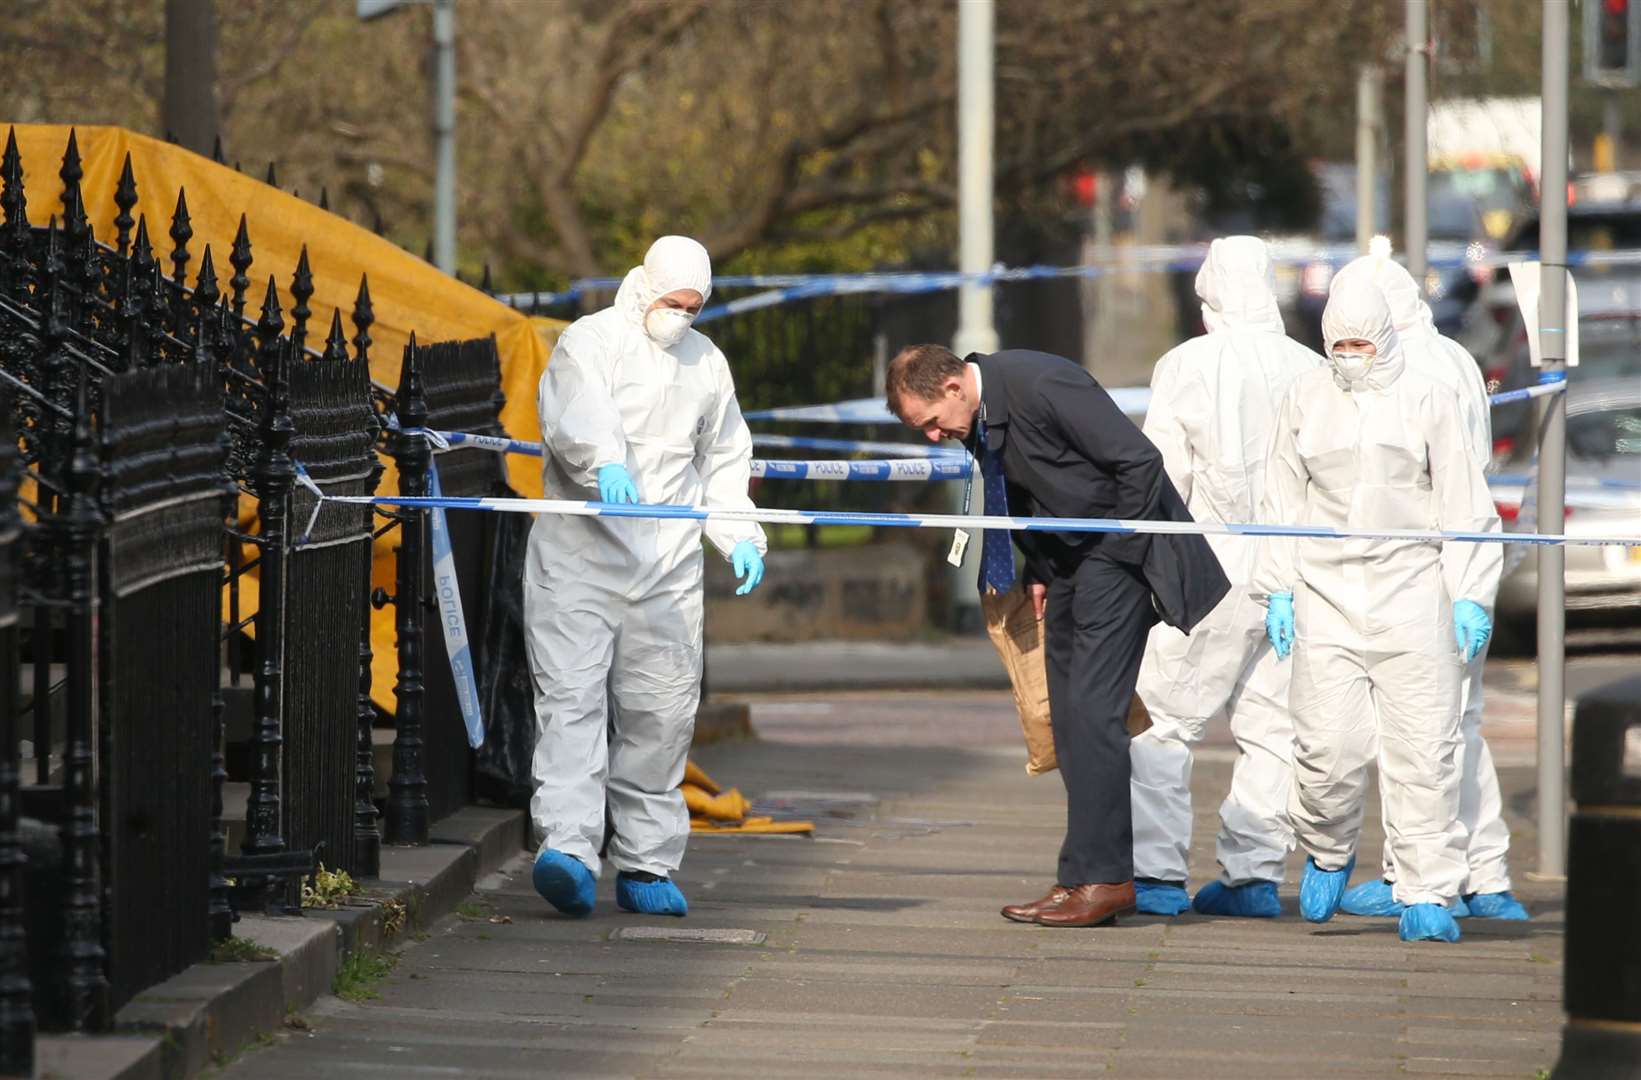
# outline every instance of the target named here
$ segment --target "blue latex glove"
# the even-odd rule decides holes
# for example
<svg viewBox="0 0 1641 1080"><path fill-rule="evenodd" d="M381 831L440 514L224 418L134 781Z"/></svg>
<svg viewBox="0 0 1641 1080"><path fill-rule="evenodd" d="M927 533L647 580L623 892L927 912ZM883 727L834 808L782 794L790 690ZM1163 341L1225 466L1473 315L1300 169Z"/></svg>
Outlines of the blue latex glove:
<svg viewBox="0 0 1641 1080"><path fill-rule="evenodd" d="M743 583L736 589L736 595L746 595L755 589L761 581L764 573L764 564L762 556L750 540L742 540L736 544L731 553L732 567L737 579Z"/></svg>
<svg viewBox="0 0 1641 1080"><path fill-rule="evenodd" d="M635 504L640 501L634 480L624 465L612 463L599 468L596 473L601 501L614 504L630 503Z"/></svg>
<svg viewBox="0 0 1641 1080"><path fill-rule="evenodd" d="M1285 659L1291 651L1295 636L1295 619L1293 605L1293 595L1289 593L1278 593L1269 595L1266 622L1267 638L1275 649L1279 659Z"/></svg>
<svg viewBox="0 0 1641 1080"><path fill-rule="evenodd" d="M1453 610L1454 629L1458 647L1467 662L1474 659L1489 640L1492 630L1492 624L1485 610L1473 601L1459 600L1454 603Z"/></svg>

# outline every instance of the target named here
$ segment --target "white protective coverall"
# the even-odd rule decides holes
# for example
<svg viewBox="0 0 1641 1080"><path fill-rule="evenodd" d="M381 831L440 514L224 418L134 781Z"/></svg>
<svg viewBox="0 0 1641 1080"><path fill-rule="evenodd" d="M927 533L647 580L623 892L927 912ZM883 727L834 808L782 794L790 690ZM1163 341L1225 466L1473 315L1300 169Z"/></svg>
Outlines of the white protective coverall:
<svg viewBox="0 0 1641 1080"><path fill-rule="evenodd" d="M1361 277L1372 282L1384 296L1409 366L1439 381L1457 394L1471 454L1486 473L1492 469L1491 407L1480 366L1461 344L1441 335L1414 279L1402 265L1385 256L1372 255L1358 258L1341 270L1340 276ZM1466 893L1496 893L1511 889L1507 861L1510 833L1503 819L1503 804L1494 762L1481 732L1484 707L1483 675L1488 651L1486 645L1466 666L1461 684L1460 819L1467 832L1469 877ZM1477 600L1492 619L1499 582L1496 576L1484 600ZM1394 881L1395 873L1387 843L1384 855L1384 879Z"/></svg>
<svg viewBox="0 0 1641 1080"><path fill-rule="evenodd" d="M1151 630L1136 689L1152 718L1152 726L1131 743L1135 876L1171 882L1185 881L1191 834L1191 745L1201 740L1211 719L1226 714L1239 749L1229 794L1221 806L1217 853L1227 885L1282 880L1285 855L1294 845L1286 811L1292 775L1292 724L1287 709L1289 666L1278 661L1264 634L1264 607L1247 593L1259 540L1210 534L1208 541L1233 584L1230 593L1188 636L1160 622ZM1324 366L1321 357L1285 335L1265 243L1251 235L1215 239L1195 281L1207 332L1165 353L1154 369L1144 432L1162 453L1165 469L1197 521L1252 522L1262 502L1266 450L1282 394L1300 374Z"/></svg>
<svg viewBox="0 0 1641 1080"><path fill-rule="evenodd" d="M542 515L534 521L524 573L524 608L538 722L531 814L542 845L575 856L598 875L607 801L614 834L607 849L616 869L669 876L681 863L689 831L688 812L679 788L691 740L702 680L703 533L726 558L738 541L751 540L762 554L768 545L757 523ZM625 278L612 307L577 320L561 334L539 386L538 407L545 446L544 494L547 499L597 500L599 467L624 463L645 503L749 508L751 437L740 412L726 358L706 336L692 329L668 350L646 335L643 316L657 298L682 287L710 293L710 263L704 247L684 237L663 237Z"/></svg>
<svg viewBox="0 0 1641 1080"><path fill-rule="evenodd" d="M1368 765L1378 755L1385 829L1395 870L1394 899L1404 904L1449 903L1462 892L1468 875L1458 767L1461 660L1454 637L1452 607L1456 599L1487 603L1502 560L1500 544L1270 537L1262 547L1253 587L1259 595L1292 592L1296 627L1290 700L1295 727L1295 779L1289 810L1298 841L1321 870L1341 870L1354 855L1360 830ZM1322 322L1330 366L1300 376L1283 399L1268 458L1263 520L1280 523L1344 527L1487 531L1500 527L1480 467L1469 452L1457 397L1433 377L1408 368L1387 304L1371 283L1346 278L1335 283ZM1375 343L1376 360L1363 376L1348 379L1331 357L1336 342L1356 337Z"/></svg>

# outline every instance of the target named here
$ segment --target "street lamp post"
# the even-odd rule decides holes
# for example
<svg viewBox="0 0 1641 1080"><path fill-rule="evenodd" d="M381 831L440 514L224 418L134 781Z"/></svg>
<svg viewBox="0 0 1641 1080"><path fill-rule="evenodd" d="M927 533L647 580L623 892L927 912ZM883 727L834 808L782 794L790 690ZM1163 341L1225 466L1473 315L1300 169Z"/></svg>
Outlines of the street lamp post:
<svg viewBox="0 0 1641 1080"><path fill-rule="evenodd" d="M456 267L456 187L455 106L456 81L454 0L356 0L356 14L362 20L372 20L413 4L431 4L433 11L434 84L433 129L435 148L434 214L432 250L434 264L447 274L454 274Z"/></svg>
<svg viewBox="0 0 1641 1080"><path fill-rule="evenodd" d="M1543 5L1542 72L1542 167L1540 233L1541 284L1539 315L1541 383L1565 378L1568 320L1576 314L1568 310L1566 280L1569 47L1569 15L1566 0L1551 0ZM1537 647L1538 669L1537 731L1538 735L1538 875L1556 880L1565 876L1566 828L1564 745L1565 606L1564 581L1565 549L1560 544L1538 547ZM1564 528L1565 472L1565 394L1550 394L1540 400L1540 451L1537 494L1539 530L1545 533L1561 533Z"/></svg>

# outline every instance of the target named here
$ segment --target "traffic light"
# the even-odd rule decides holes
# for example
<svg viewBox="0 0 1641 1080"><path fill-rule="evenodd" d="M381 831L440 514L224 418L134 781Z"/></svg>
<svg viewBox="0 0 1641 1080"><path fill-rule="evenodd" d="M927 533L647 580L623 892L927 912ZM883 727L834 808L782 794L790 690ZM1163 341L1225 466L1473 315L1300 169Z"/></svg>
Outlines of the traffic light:
<svg viewBox="0 0 1641 1080"><path fill-rule="evenodd" d="M1641 0L1583 0L1585 76L1587 81L1608 87L1634 87L1641 83Z"/></svg>

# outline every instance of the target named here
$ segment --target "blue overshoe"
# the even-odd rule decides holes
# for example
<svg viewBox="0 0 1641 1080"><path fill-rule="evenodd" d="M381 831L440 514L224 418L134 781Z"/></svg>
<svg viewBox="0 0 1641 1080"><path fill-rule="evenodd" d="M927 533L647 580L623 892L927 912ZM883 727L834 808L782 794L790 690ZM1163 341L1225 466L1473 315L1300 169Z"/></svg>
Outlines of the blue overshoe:
<svg viewBox="0 0 1641 1080"><path fill-rule="evenodd" d="M1311 857L1307 855L1299 890L1300 912L1306 920L1319 923L1329 921L1338 910L1355 863L1354 854L1344 867L1335 871L1326 871L1318 868Z"/></svg>
<svg viewBox="0 0 1641 1080"><path fill-rule="evenodd" d="M1192 909L1202 914L1240 917L1271 918L1280 916L1281 908L1276 883L1268 881L1254 881L1231 887L1217 880L1201 888L1192 902Z"/></svg>
<svg viewBox="0 0 1641 1080"><path fill-rule="evenodd" d="M642 881L623 873L617 875L616 888L616 898L619 908L630 912L653 915L686 916L688 909L688 904L680 889L667 877L652 881Z"/></svg>
<svg viewBox="0 0 1641 1080"><path fill-rule="evenodd" d="M1183 913L1191 907L1190 896L1183 886L1165 882L1136 879L1135 884L1137 912L1172 917Z"/></svg>
<svg viewBox="0 0 1641 1080"><path fill-rule="evenodd" d="M1347 890L1341 903L1340 910L1353 915L1375 917L1400 917L1406 906L1394 899L1392 883L1380 880L1363 883ZM1449 911L1454 918L1466 918L1472 914L1464 898L1456 899Z"/></svg>
<svg viewBox="0 0 1641 1080"><path fill-rule="evenodd" d="M1467 906L1471 915L1482 918L1516 921L1526 921L1530 919L1530 915L1521 903L1514 898L1511 892L1506 890L1492 893L1472 893L1461 899L1460 903Z"/></svg>
<svg viewBox="0 0 1641 1080"><path fill-rule="evenodd" d="M1350 915L1377 917L1400 917L1406 906L1394 899L1392 883L1382 880L1372 880L1350 888L1345 892L1340 905L1340 910Z"/></svg>
<svg viewBox="0 0 1641 1080"><path fill-rule="evenodd" d="M578 858L548 848L539 854L533 866L532 881L537 892L560 912L573 917L585 917L593 911L597 884L592 873Z"/></svg>
<svg viewBox="0 0 1641 1080"><path fill-rule="evenodd" d="M1453 943L1460 940L1460 930L1450 910L1442 905L1427 903L1408 905L1400 917L1399 936L1403 942L1426 941L1439 941Z"/></svg>

